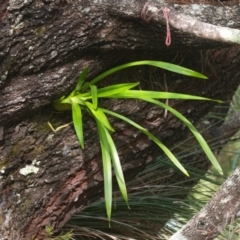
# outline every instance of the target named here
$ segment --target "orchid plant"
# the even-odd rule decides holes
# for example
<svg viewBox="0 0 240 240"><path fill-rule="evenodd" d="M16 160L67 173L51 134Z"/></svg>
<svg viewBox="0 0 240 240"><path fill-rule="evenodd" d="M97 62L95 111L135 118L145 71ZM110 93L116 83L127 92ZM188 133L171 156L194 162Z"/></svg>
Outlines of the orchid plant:
<svg viewBox="0 0 240 240"><path fill-rule="evenodd" d="M112 207L112 165L114 170L120 191L127 205L128 205L128 199L127 190L117 148L111 135L114 129L108 119L108 115L119 119L133 126L146 135L153 141L184 174L188 176L188 173L170 150L155 136L142 126L128 118L114 111L104 108L99 105L99 99L106 98L138 99L144 101L154 104L170 112L184 123L194 135L209 159L218 172L223 173L219 164L207 143L199 132L191 122L175 109L164 103L158 100L167 99L198 100L218 101L198 96L169 92L156 91L134 90L140 83L126 83L116 84L99 88L97 87L97 83L101 81L108 76L120 70L135 66L148 65L163 69L188 76L204 79L207 79L207 77L199 73L183 67L169 63L157 61L138 61L121 65L104 72L88 82L85 81L88 72L88 68L83 69L77 82L75 89L68 96L63 96L53 103L53 107L59 111L72 110L72 115L73 123L77 137L81 147L84 148L83 111L88 112L91 117L95 120L99 137L103 164L104 186L104 191L106 210L107 216L110 222Z"/></svg>

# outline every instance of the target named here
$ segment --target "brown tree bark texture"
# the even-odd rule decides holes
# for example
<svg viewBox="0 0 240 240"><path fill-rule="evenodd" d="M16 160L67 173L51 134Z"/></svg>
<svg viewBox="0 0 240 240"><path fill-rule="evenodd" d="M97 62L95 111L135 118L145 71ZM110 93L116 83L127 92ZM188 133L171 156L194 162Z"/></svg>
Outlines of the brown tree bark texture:
<svg viewBox="0 0 240 240"><path fill-rule="evenodd" d="M186 78L169 73L146 68L129 71L117 78L107 78L104 84L129 81L140 81L142 87L164 90L166 80L170 91L189 93L229 101L238 85L239 77L240 48L236 46L220 50L204 51L200 49L213 48L227 45L198 38L172 29L172 45L168 48L164 45L165 37L165 21L161 14L151 23L144 22L140 17L145 1L104 1L100 4L92 1L3 1L0 5L0 70L1 74L0 89L0 164L1 170L0 189L0 239L29 239L34 236L41 240L46 225L50 225L59 230L73 213L82 209L88 204L103 196L101 156L94 122L86 114L84 122L85 149L81 151L71 124L61 131L54 133L48 128L47 121L51 121L55 127L71 122L70 113L55 114L49 105L54 100L73 89L80 71L88 65L90 69L89 79L111 67L134 60L149 59L169 61L203 72L210 78L206 81ZM101 103L107 107L122 113L141 124L159 137L169 148L185 136L187 131L182 124L169 114L165 118L162 110L137 101L113 101L107 100ZM131 179L157 156L161 154L160 150L144 136L123 123L112 120L116 131L113 136L117 145L127 180ZM175 107L192 121L196 122L213 108L215 102L193 102L169 101L170 105ZM209 11L215 6L209 6L206 10L206 15L195 16L200 19L216 24L218 18L210 18ZM228 20L237 14L237 8L231 8L231 14L225 16L226 22L221 21L221 25L227 25ZM178 11L194 16L189 7L179 5ZM21 174L30 167L35 173L26 175ZM233 26L237 28L239 19L235 18ZM149 74L158 76L158 81ZM156 6L163 6L159 1Z"/></svg>
<svg viewBox="0 0 240 240"><path fill-rule="evenodd" d="M239 211L240 201L239 196L240 192L239 188L240 182L240 166L235 171L224 183L214 195L207 205L198 213L178 232L171 237L170 240L193 240L191 239L199 240L203 240L207 239L209 240L213 239L218 236L221 231L231 222L234 221Z"/></svg>

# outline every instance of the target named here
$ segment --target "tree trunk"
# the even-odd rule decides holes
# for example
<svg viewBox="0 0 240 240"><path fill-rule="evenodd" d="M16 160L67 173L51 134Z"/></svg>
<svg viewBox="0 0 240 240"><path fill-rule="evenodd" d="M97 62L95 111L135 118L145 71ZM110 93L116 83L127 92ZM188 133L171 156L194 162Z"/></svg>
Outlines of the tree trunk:
<svg viewBox="0 0 240 240"><path fill-rule="evenodd" d="M240 47L230 45L238 42L224 38L201 38L201 32L189 32L188 21L184 18L186 25L178 26L180 13L198 20L197 25L206 29L213 26L201 25L202 22L235 28L239 28L239 6L163 4L158 1L145 6L145 1L99 1L82 0L76 1L10 1L4 0L0 5L0 113L0 166L1 170L0 234L0 239L29 239L33 236L42 240L45 226L50 225L57 230L61 228L75 211L80 211L88 204L102 197L103 193L101 156L96 129L93 120L84 114L85 149L81 151L71 123L64 130L53 133L46 123L50 121L56 127L71 122L71 113L55 113L49 103L72 90L82 69L88 66L90 70L88 79L111 67L134 60L151 59L171 62L200 71L210 78L205 82L146 67L129 70L105 80L104 85L120 82L140 81L141 88L194 94L226 101L230 100L239 83ZM119 100L106 100L102 105L128 116L147 128L169 147L186 137L187 131L182 124L170 114L165 115L163 111L142 102ZM126 178L131 179L157 156L163 153L143 135L125 124L111 120L116 131L113 136L118 148ZM209 112L217 103L211 102L169 101L169 105L177 109L195 123ZM165 47L166 20L161 9L166 5L170 8L171 46ZM206 139L215 137L215 129L212 129ZM206 169L209 164L205 161L198 166ZM238 36L237 29L232 35ZM219 51L218 47L228 47ZM221 114L226 114L227 110L222 110ZM217 31L224 31L219 27Z"/></svg>
<svg viewBox="0 0 240 240"><path fill-rule="evenodd" d="M240 201L239 197L240 173L240 166L235 171L224 183L215 194L206 206L198 213L180 230L171 237L170 240L181 240L179 239L188 240L193 240L191 239L200 240L209 240L213 239L218 236L220 232L224 230L227 225L238 217L239 211Z"/></svg>

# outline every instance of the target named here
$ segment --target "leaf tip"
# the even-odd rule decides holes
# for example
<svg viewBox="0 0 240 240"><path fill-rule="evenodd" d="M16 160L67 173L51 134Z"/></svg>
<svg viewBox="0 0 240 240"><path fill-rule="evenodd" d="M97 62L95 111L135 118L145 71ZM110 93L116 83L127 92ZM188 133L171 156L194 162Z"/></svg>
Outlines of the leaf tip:
<svg viewBox="0 0 240 240"><path fill-rule="evenodd" d="M221 167L219 168L221 169L218 169L219 174L223 175L223 171Z"/></svg>

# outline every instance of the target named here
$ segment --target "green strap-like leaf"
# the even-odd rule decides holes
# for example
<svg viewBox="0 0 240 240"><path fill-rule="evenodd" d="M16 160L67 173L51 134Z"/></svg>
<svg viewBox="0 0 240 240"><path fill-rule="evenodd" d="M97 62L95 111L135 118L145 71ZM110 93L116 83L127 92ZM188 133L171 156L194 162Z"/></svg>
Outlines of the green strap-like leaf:
<svg viewBox="0 0 240 240"><path fill-rule="evenodd" d="M98 97L111 97L113 95L118 94L125 91L135 87L140 84L138 83L127 83L125 84L118 84L112 85L98 89ZM91 97L91 92L86 92L88 93L79 94L79 97L86 99L90 99Z"/></svg>
<svg viewBox="0 0 240 240"><path fill-rule="evenodd" d="M92 114L96 119L101 122L101 124L109 130L114 132L114 130L103 111L99 108L96 110L93 105L92 103L86 101L85 104Z"/></svg>
<svg viewBox="0 0 240 240"><path fill-rule="evenodd" d="M105 134L107 138L108 143L111 156L111 157L113 164L117 180L119 188L124 199L128 206L128 199L126 186L122 169L118 153L116 147L112 138L109 132L105 128Z"/></svg>
<svg viewBox="0 0 240 240"><path fill-rule="evenodd" d="M75 89L71 92L67 98L70 98L78 94L80 90L81 89L84 82L87 74L88 72L88 67L86 68L84 68L81 73L78 79Z"/></svg>
<svg viewBox="0 0 240 240"><path fill-rule="evenodd" d="M182 172L188 176L189 176L186 170L185 169L172 153L168 148L153 135L147 130L138 124L126 117L114 112L110 111L106 109L102 109L102 111L108 114L118 118L128 123L136 128L145 134L158 145L169 158Z"/></svg>
<svg viewBox="0 0 240 240"><path fill-rule="evenodd" d="M141 90L126 90L114 95L109 95L106 97L117 98L148 98L155 99L153 98L160 99L175 99L194 100L204 100L221 102L223 102L219 100L215 100L203 97L192 95L184 94L169 92L148 91ZM99 93L98 92L98 96L101 97L105 97L103 94Z"/></svg>
<svg viewBox="0 0 240 240"><path fill-rule="evenodd" d="M199 132L189 120L184 117L181 113L169 106L161 102L154 99L144 98L139 98L141 99L148 102L155 104L165 109L166 109L173 114L185 124L190 130L194 135L198 141L204 151L213 165L216 170L221 174L223 174L223 173L222 169L213 153L212 152L208 145L202 136Z"/></svg>
<svg viewBox="0 0 240 240"><path fill-rule="evenodd" d="M106 131L107 131L103 125L95 118L97 125L100 142L102 155L103 168L104 178L104 189L105 203L107 215L109 221L109 225L110 223L112 207L112 169L111 162L110 153L107 136L106 135Z"/></svg>
<svg viewBox="0 0 240 240"><path fill-rule="evenodd" d="M146 60L144 61L140 61L132 62L115 67L99 75L90 82L91 84L95 84L108 76L114 73L123 69L135 66L146 65L148 65L160 68L177 73L189 76L194 77L205 79L207 79L207 77L202 74L199 73L189 69L173 64L164 62L156 61Z"/></svg>
<svg viewBox="0 0 240 240"><path fill-rule="evenodd" d="M95 85L90 85L91 92L91 96L94 109L97 110L98 106L98 93L97 86Z"/></svg>
<svg viewBox="0 0 240 240"><path fill-rule="evenodd" d="M76 134L78 138L81 148L84 148L84 142L83 131L82 114L80 106L76 103L72 103L72 114L73 122Z"/></svg>
<svg viewBox="0 0 240 240"><path fill-rule="evenodd" d="M75 89L78 93L80 91L83 84L85 80L86 76L88 72L88 67L86 68L84 68L81 73L78 80L77 84L75 88Z"/></svg>

